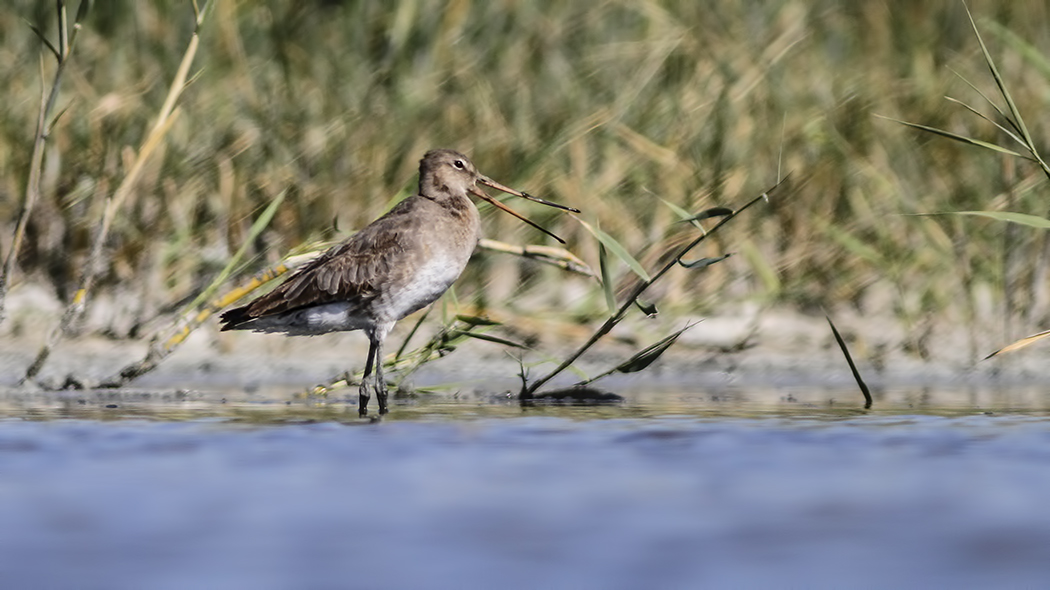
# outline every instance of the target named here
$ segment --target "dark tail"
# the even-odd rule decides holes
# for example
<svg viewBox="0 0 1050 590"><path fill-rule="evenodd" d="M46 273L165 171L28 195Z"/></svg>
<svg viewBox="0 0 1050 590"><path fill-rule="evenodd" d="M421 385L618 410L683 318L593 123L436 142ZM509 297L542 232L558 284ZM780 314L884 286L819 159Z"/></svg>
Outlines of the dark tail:
<svg viewBox="0 0 1050 590"><path fill-rule="evenodd" d="M232 309L221 314L220 319L221 324L220 331L225 331L241 329L248 329L243 325L254 319L248 311L248 306L244 306L238 308Z"/></svg>

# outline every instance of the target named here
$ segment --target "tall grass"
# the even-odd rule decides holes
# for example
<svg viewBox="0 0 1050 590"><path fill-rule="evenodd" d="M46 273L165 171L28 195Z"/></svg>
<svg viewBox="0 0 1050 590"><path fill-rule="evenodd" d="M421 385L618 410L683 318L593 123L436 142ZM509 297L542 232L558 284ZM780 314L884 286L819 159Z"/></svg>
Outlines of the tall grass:
<svg viewBox="0 0 1050 590"><path fill-rule="evenodd" d="M939 141L872 116L874 112L990 140L995 132L941 98L970 90L951 70L980 82L983 62L962 6L954 0L869 2L681 0L595 3L407 0L396 3L270 1L258 3L218 1L202 34L195 75L180 100L181 114L128 196L107 243L116 255L95 288L133 298L119 327L101 325L120 335L136 334L156 313L198 293L222 270L267 204L287 189L285 204L251 248L258 269L303 242L335 238L372 220L413 187L417 160L428 147L446 146L466 150L487 175L576 207L631 252L656 259L685 234L667 233L676 217L661 198L691 212L741 201L776 182L778 166L794 172L795 191L716 239L709 254L744 253L703 273L674 273L661 288L662 312L707 312L748 297L810 310L848 305L867 313L894 314L907 328L906 344L920 354L937 319L997 326L979 301L981 292L1001 293L1004 275L1001 225L973 219L918 219L905 213L1003 208L1046 216L1043 184L1032 170L1005 171L1001 162L954 142ZM11 284L42 283L68 303L90 251L93 224L132 163L128 155L149 129L195 25L189 2L96 2L81 32L57 108L69 110L49 141L38 204ZM27 174L39 101L39 43L23 19L42 26L55 20L49 3L13 0L0 17L0 82L6 90L0 133L0 240L6 253ZM566 317L594 319L606 313L602 296L580 295L591 280L493 253L482 253L457 286L460 299L506 310L560 309ZM1046 54L1050 48L1047 5L1030 3L977 3L974 17L991 20ZM987 40L1022 112L1041 112L1049 77L1032 74L1024 57L993 36ZM569 248L598 269L598 245L586 230L556 213L537 208L529 213L569 241ZM541 242L543 237L511 219L485 213L485 232L511 242ZM1014 305L1045 319L1048 311L1032 285L1011 296ZM1022 256L1044 248L1039 234L1020 232L1010 246ZM1045 142L1048 129L1037 120L1029 122L1034 142ZM1020 269L1010 280L1028 286L1037 269ZM1004 298L995 296L992 310L1005 309Z"/></svg>
<svg viewBox="0 0 1050 590"><path fill-rule="evenodd" d="M29 25L44 47L48 49L55 60L54 76L49 89L41 85L40 105L25 191L25 196L19 211L11 243L0 270L0 323L3 323L8 284L18 257L28 224L41 191L41 178L45 146L53 126L62 113L52 117L61 86L62 75L71 57L76 38L81 26L81 22L88 13L90 4L82 1L71 25L68 18L68 12L63 1L56 2L57 26L55 32L56 42L52 43L39 27Z"/></svg>

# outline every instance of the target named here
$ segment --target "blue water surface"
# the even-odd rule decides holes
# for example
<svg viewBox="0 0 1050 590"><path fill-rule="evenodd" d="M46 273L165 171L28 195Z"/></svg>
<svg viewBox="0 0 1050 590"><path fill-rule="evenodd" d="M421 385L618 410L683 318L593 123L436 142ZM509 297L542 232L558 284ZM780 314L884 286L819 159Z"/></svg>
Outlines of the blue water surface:
<svg viewBox="0 0 1050 590"><path fill-rule="evenodd" d="M861 414L633 417L613 409L595 417L568 411L511 413L499 417L394 419L372 424L349 419L257 424L222 416L173 421L158 419L31 419L15 414L0 421L0 588L116 589L535 588L970 588L1045 587L1050 579L1050 419L1033 414Z"/></svg>

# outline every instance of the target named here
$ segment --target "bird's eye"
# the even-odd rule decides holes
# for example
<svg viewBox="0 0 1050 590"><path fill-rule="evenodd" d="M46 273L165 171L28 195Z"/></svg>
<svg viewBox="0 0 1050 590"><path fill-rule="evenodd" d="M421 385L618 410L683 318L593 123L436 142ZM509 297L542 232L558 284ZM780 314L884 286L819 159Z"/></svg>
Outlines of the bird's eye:
<svg viewBox="0 0 1050 590"><path fill-rule="evenodd" d="M463 160L458 159L453 162L454 167L461 170L465 168L465 164L464 164Z"/></svg>

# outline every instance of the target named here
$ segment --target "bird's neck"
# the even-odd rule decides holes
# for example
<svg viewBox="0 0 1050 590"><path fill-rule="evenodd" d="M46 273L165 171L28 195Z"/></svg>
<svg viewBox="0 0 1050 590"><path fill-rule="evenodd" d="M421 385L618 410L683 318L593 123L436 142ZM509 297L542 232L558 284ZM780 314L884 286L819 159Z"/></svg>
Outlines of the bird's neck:
<svg viewBox="0 0 1050 590"><path fill-rule="evenodd" d="M461 195L444 195L444 198L439 199L435 199L435 202L448 212L450 216L458 219L467 218L476 218L478 215L477 210L473 203L468 197Z"/></svg>

